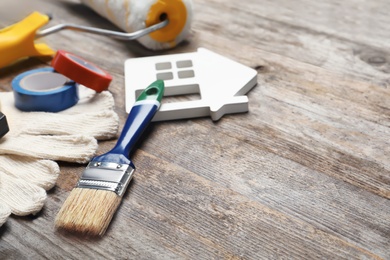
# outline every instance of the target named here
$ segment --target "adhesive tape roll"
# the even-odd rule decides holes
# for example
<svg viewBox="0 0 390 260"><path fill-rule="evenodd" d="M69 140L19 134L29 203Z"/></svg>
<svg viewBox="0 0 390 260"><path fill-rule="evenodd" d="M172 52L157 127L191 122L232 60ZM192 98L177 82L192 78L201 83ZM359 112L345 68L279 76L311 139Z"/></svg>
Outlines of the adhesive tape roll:
<svg viewBox="0 0 390 260"><path fill-rule="evenodd" d="M15 106L22 111L35 111L54 112L58 112L68 108L76 104L79 101L77 83L71 81L63 75L55 72L53 68L42 68L40 69L36 69L25 72L15 77L12 82L12 86L15 99Z"/></svg>
<svg viewBox="0 0 390 260"><path fill-rule="evenodd" d="M192 0L119 0L115 1L97 0L92 1L88 0L82 0L83 3L91 8L99 14L109 20L123 30L130 33L139 30L157 23L165 19L169 19L169 24L163 28L138 39L139 42L147 48L155 50L171 48L175 46L189 36L192 18Z"/></svg>
<svg viewBox="0 0 390 260"><path fill-rule="evenodd" d="M107 90L112 79L111 75L101 69L92 63L80 57L68 52L62 50L58 50L56 54L51 63L52 67L58 72L64 75L74 81L98 92L105 90Z"/></svg>

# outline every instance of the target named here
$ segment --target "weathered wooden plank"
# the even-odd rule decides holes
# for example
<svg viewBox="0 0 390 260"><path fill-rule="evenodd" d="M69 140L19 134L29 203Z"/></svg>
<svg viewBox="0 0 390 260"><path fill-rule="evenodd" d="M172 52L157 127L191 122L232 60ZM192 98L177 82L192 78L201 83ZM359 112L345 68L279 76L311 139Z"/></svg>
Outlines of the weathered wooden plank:
<svg viewBox="0 0 390 260"><path fill-rule="evenodd" d="M303 0L291 2L287 1L280 2L264 1L260 4L255 1L241 1L239 5L235 2L217 1L197 1L198 6L208 6L196 14L199 20L194 27L199 31L206 32L212 32L214 36L233 39L237 44L254 47L326 68L339 74L350 74L357 78L379 85L385 88L390 86L389 71L389 57L390 31L386 28L388 26L386 10L390 10L389 3L385 1L376 1L366 5L355 1L339 3L332 1L318 2L314 3ZM375 15L371 15L374 10Z"/></svg>
<svg viewBox="0 0 390 260"><path fill-rule="evenodd" d="M310 2L303 0L293 2L251 1L196 1L192 40L188 43L166 52L154 53L141 48L137 43L116 41L105 37L69 31L60 32L42 39L55 49L65 49L80 55L108 70L115 77L110 89L115 98L122 125L125 121L123 63L127 58L167 53L192 52L198 47L205 47L257 69L259 85L249 93L250 113L226 116L216 123L206 119L185 120L155 124L134 156L137 173L105 237L97 240L56 232L52 226L55 215L85 166L61 163L62 172L56 188L49 193L48 203L41 214L32 218L11 218L0 230L0 258L13 259L49 258L60 259L96 258L101 259L157 259L216 258L221 259L298 258L389 259L390 180L389 149L390 122L389 97L389 29L388 2L383 0L371 2L343 1ZM116 29L110 23L76 1L26 1L5 1L0 3L0 26L9 25L33 9L53 14L52 25L67 22ZM9 92L12 78L25 70L49 65L49 61L30 59L20 64L0 70L0 88ZM109 150L115 141L100 142L99 153ZM24 6L18 14L11 12L18 6Z"/></svg>
<svg viewBox="0 0 390 260"><path fill-rule="evenodd" d="M351 154L351 163L356 169L357 186L363 178L368 178L367 184L371 181L371 190L385 197L389 196L388 170L390 169L387 158L390 152L389 145L389 123L390 113L388 100L389 93L380 87L333 74L326 70L285 58L248 47L241 52L235 52L236 57L242 55L241 53L251 53L251 57L246 59L246 63L259 64L266 68L264 72L259 74L259 88L253 91L255 97L251 107L254 117L249 120L254 124L249 124L251 130L257 125L260 129L264 123L289 138L289 134L296 137L295 143L305 142L309 149L314 149L312 142L320 143L335 147L336 156L341 156L345 153ZM356 165L358 158L369 159L370 164L362 163ZM232 53L235 45L232 41L225 50ZM214 36L213 40L207 43L219 43L220 37ZM321 155L328 150L324 148L314 154ZM248 126L248 124L240 123L235 126ZM207 42L207 36L201 40ZM376 169L371 171L372 166ZM362 170L367 172L361 174ZM292 156L297 152L293 151Z"/></svg>
<svg viewBox="0 0 390 260"><path fill-rule="evenodd" d="M266 129L260 133L247 134L247 130L242 128L232 129L231 137L225 134L223 130L214 125L200 126L195 122L188 122L184 127L177 124L166 129L162 127L156 130L160 133L149 140L142 149L153 151L154 154L192 171L222 186L226 187L287 214L295 216L306 221L325 231L343 238L380 254L384 248L389 247L390 239L385 235L389 233L388 222L388 217L390 213L390 204L388 200L334 179L319 172L295 163L288 159L284 159L274 153L276 149L282 150L288 148L283 145L287 142L279 139L277 135L272 136L274 145L278 141L280 144L272 150L262 144L263 138L256 140ZM175 142L175 147L168 146L168 142ZM244 131L246 141L241 138ZM326 159L322 159L324 164L329 163ZM233 132L242 130L240 135ZM366 228L375 226L374 230ZM213 132L211 138L209 132ZM203 138L192 138L198 136Z"/></svg>
<svg viewBox="0 0 390 260"><path fill-rule="evenodd" d="M101 240L91 240L74 236L53 233L51 228L47 228L47 219L51 219L55 212L49 209L44 211L43 215L31 222L25 223L22 228L28 234L41 233L46 238L38 241L31 235L20 241L18 237L8 237L6 242L15 245L33 256L50 256L54 258L61 256L65 258L76 254L80 257L87 256L92 254L98 258L117 258L136 257L138 253L143 256L158 257L162 253L165 258L169 258L169 250L173 253L170 257L189 258L208 258L212 257L223 258L239 257L255 259L262 258L277 257L284 254L294 258L308 258L335 257L342 258L347 255L351 257L365 256L370 259L376 259L375 255L298 219L271 209L233 190L218 185L196 174L139 151L136 157L141 159L140 164L151 165L159 165L150 170L140 170L137 175L105 238ZM61 203L60 199L54 203L59 207ZM160 252L161 248L167 248L168 252ZM53 207L53 199L48 206ZM64 194L57 193L61 199ZM157 243L156 248L153 247L153 242ZM154 241L147 241L152 236ZM12 220L11 225L18 224ZM120 233L120 240L116 237ZM140 243L146 240L147 244Z"/></svg>

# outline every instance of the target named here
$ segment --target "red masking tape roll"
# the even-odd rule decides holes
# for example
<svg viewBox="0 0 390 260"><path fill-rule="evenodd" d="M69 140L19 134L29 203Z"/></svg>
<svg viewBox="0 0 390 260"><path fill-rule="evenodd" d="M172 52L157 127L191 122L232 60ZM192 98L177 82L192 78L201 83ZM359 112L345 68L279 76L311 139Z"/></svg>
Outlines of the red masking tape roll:
<svg viewBox="0 0 390 260"><path fill-rule="evenodd" d="M56 54L51 63L51 66L58 72L64 75L74 81L96 91L96 92L100 92L108 89L109 85L112 80L112 76L98 67L92 63L71 53L67 52L63 50L58 50Z"/></svg>

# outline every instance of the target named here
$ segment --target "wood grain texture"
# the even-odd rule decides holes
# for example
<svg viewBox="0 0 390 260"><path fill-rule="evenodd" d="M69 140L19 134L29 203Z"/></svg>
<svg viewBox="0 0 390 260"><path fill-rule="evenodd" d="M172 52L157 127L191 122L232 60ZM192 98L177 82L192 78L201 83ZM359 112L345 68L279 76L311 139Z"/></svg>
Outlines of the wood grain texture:
<svg viewBox="0 0 390 260"><path fill-rule="evenodd" d="M217 123L208 118L153 123L133 157L137 172L105 236L101 240L55 231L53 219L86 165L61 164L61 174L55 188L49 192L47 204L39 215L32 217L11 217L0 230L0 259L285 259L390 259L390 21L388 1L300 1L210 0L194 0L195 14L191 38L185 44L164 52L153 53L132 42L125 43L100 36L64 31L44 38L51 47L76 53L109 71L114 77L110 90L115 98L117 111L123 124L125 120L123 63L128 58L154 55L193 52L199 47L204 47L258 70L258 84L249 94L249 113L225 116ZM116 28L77 1L19 1L26 4L20 11L15 1L5 0L0 3L0 26L8 25L34 10L53 14L53 24L69 22L112 29ZM9 92L12 78L26 70L49 65L49 60L30 59L0 71L0 89ZM114 141L100 142L98 153L103 153L113 146Z"/></svg>

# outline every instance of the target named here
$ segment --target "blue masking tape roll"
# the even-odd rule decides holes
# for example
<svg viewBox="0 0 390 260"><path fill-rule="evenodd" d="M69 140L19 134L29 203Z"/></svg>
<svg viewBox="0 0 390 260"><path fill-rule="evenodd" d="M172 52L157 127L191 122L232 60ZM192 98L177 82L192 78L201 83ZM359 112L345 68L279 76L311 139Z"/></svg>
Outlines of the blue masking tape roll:
<svg viewBox="0 0 390 260"><path fill-rule="evenodd" d="M25 72L17 76L13 79L12 84L15 100L15 106L22 111L33 111L56 112L64 110L76 104L79 100L78 93L78 84L70 80L63 75L55 72L53 68L42 68L40 69L36 69Z"/></svg>

